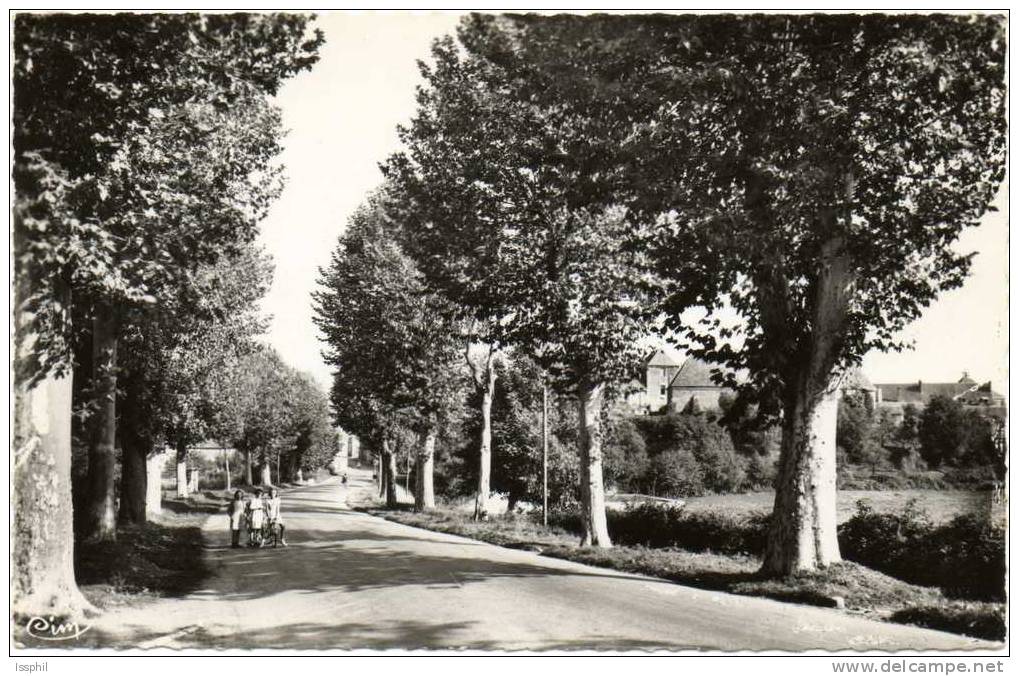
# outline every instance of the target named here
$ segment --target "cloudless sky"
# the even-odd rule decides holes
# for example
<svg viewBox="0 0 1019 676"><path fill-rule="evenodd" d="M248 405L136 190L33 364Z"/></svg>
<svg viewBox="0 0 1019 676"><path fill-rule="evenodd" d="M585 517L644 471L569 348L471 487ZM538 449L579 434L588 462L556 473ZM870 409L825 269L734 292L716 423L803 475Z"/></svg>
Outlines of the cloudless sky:
<svg viewBox="0 0 1019 676"><path fill-rule="evenodd" d="M283 145L288 186L262 226L262 244L275 260L276 277L262 308L273 317L267 339L291 365L311 373L326 388L332 377L321 357L322 346L313 322L310 293L315 289L319 266L325 266L347 219L382 178L377 164L398 148L396 126L409 120L415 109L414 90L420 79L415 60L428 58L431 40L454 31L459 16L454 13L422 12L388 13L357 12L353 13L321 13L317 22L327 38L318 64L285 85L278 98L289 133ZM970 278L962 288L944 294L904 334L915 342L915 350L901 353L867 355L863 368L873 382L957 381L965 370L977 381L993 380L996 390L1007 394L1008 297L1007 264L1007 185L995 201L999 211L987 215L980 227L964 232L958 250L977 252Z"/></svg>

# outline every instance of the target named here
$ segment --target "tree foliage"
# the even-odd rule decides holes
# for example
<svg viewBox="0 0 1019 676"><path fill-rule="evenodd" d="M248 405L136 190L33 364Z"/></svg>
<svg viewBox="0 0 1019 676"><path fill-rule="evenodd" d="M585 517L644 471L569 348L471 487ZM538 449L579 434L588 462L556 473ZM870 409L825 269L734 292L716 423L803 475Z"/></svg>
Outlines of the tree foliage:
<svg viewBox="0 0 1019 676"><path fill-rule="evenodd" d="M71 311L67 290L117 301L148 303L224 251L230 252L254 238L256 224L279 187L271 159L279 152L279 115L265 98L276 92L281 81L315 62L322 35L308 35L308 17L292 15L202 15L192 14L46 15L18 14L15 27L14 175L16 192L15 273L33 279L33 289L21 304L34 318L26 328L35 338L33 357L18 366L23 377L36 378L65 371L70 362Z"/></svg>
<svg viewBox="0 0 1019 676"><path fill-rule="evenodd" d="M412 259L402 250L400 235L401 222L393 219L400 214L392 193L382 189L353 215L334 252L329 266L320 271L320 290L314 294L316 323L326 344L325 361L335 370L331 398L337 424L376 445L386 436L396 434L399 428L408 427L422 432L429 428L440 429L458 417L460 405L459 387L463 381L459 342L443 298L430 289Z"/></svg>

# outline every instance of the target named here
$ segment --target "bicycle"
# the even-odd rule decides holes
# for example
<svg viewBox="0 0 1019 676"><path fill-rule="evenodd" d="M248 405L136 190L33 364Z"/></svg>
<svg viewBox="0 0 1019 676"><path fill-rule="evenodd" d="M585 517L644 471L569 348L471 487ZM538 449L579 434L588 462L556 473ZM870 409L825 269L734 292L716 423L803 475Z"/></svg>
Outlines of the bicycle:
<svg viewBox="0 0 1019 676"><path fill-rule="evenodd" d="M261 533L263 546L267 546L271 540L273 548L277 548L282 543L282 534L280 522L275 520L267 520L264 525Z"/></svg>

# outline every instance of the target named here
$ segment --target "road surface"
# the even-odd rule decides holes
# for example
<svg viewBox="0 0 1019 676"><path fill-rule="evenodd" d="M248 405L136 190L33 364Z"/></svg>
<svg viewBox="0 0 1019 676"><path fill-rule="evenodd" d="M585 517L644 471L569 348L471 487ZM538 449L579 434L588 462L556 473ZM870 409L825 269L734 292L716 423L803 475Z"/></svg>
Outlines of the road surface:
<svg viewBox="0 0 1019 676"><path fill-rule="evenodd" d="M679 649L762 650L837 650L966 649L992 646L955 635L867 620L836 611L689 588L663 581L595 568L400 525L345 508L346 491L355 495L370 490L370 475L352 475L349 490L335 482L295 489L283 496L289 549L230 550L225 516L213 516L204 527L213 574L202 589L186 596L104 615L93 628L90 643L125 648L255 648L325 649L452 648L515 650L584 649L607 650Z"/></svg>

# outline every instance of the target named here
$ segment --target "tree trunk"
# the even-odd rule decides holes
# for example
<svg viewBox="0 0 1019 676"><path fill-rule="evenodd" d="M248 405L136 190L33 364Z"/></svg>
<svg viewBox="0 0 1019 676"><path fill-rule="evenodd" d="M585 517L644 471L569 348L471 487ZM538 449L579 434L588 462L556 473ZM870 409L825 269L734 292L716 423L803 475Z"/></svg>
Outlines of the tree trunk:
<svg viewBox="0 0 1019 676"><path fill-rule="evenodd" d="M385 498L386 496L385 466L384 461L383 454L380 452L377 458L377 476L379 487L379 498Z"/></svg>
<svg viewBox="0 0 1019 676"><path fill-rule="evenodd" d="M392 451L388 441L383 441L383 478L385 486L385 492L386 504L388 508L396 508L398 505L398 498L396 484L397 467L396 458L396 454Z"/></svg>
<svg viewBox="0 0 1019 676"><path fill-rule="evenodd" d="M423 511L434 509L435 505L433 472L434 468L434 452L436 440L436 434L434 430L429 430L425 435L422 449L418 456L416 472L415 511Z"/></svg>
<svg viewBox="0 0 1019 676"><path fill-rule="evenodd" d="M812 571L841 560L837 538L835 448L837 409L837 391L814 397L802 398L784 418L779 473L776 486L776 497L762 570L770 574L783 576L803 571Z"/></svg>
<svg viewBox="0 0 1019 676"><path fill-rule="evenodd" d="M146 441L143 434L121 434L122 448L122 471L120 487L120 502L118 516L118 521L122 524L143 525L146 521L147 513L148 473L147 460L152 444Z"/></svg>
<svg viewBox="0 0 1019 676"><path fill-rule="evenodd" d="M187 474L187 446L182 442L178 442L176 450L176 458L177 462L176 469L176 477L177 497L186 498L190 496L190 487Z"/></svg>
<svg viewBox="0 0 1019 676"><path fill-rule="evenodd" d="M140 525L146 523L147 511L146 506L148 487L148 458L153 449L153 442L137 408L137 404L140 400L139 393L129 389L121 401L119 435L121 450L121 464L120 501L118 513L118 523Z"/></svg>
<svg viewBox="0 0 1019 676"><path fill-rule="evenodd" d="M148 516L158 515L162 513L161 505L162 497L162 475L166 460L166 456L162 451L149 457L146 462L147 470L146 511Z"/></svg>
<svg viewBox="0 0 1019 676"><path fill-rule="evenodd" d="M492 358L489 358L485 369L482 393L481 412L481 431L479 449L479 463L478 484L474 516L474 520L485 520L488 516L488 506L491 490L491 442L492 438L491 423L491 412L497 373Z"/></svg>
<svg viewBox="0 0 1019 676"><path fill-rule="evenodd" d="M223 452L224 457L225 479L225 490L230 491L232 487L231 484L231 473L229 459L229 452L225 448Z"/></svg>
<svg viewBox="0 0 1019 676"><path fill-rule="evenodd" d="M582 546L611 547L606 518L602 465L602 441L601 418L602 398L604 387L601 383L582 386L579 398L579 434L581 477L581 493L583 529Z"/></svg>
<svg viewBox="0 0 1019 676"><path fill-rule="evenodd" d="M811 342L809 354L786 397L775 503L761 571L771 575L784 576L803 571L813 571L841 560L837 538L836 501L836 434L838 387L832 380L832 373L838 361L845 329L853 278L849 259L839 238L834 238L825 243L820 256L821 266L815 285Z"/></svg>
<svg viewBox="0 0 1019 676"><path fill-rule="evenodd" d="M261 465L261 473L260 484L264 486L271 486L271 474L268 460Z"/></svg>
<svg viewBox="0 0 1019 676"><path fill-rule="evenodd" d="M68 375L61 378L49 377L31 387L22 379L16 382L13 438L15 455L12 480L11 567L11 602L13 615L18 618L43 617L80 617L86 612L95 610L81 594L75 582L73 563L73 536L71 482L71 422L72 378ZM32 336L20 336L16 346L18 360L31 357ZM24 313L18 312L19 323L25 322Z"/></svg>
<svg viewBox="0 0 1019 676"><path fill-rule="evenodd" d="M253 485L253 477L252 458L250 450L244 450L245 468L245 485L249 486Z"/></svg>
<svg viewBox="0 0 1019 676"><path fill-rule="evenodd" d="M117 355L118 329L114 309L108 304L100 303L96 305L93 323L92 347L93 357L93 396L96 407L89 421L89 438L85 527L86 536L94 540L111 541L116 539L115 479L116 471L116 419Z"/></svg>

